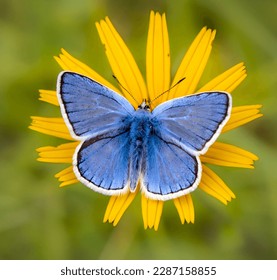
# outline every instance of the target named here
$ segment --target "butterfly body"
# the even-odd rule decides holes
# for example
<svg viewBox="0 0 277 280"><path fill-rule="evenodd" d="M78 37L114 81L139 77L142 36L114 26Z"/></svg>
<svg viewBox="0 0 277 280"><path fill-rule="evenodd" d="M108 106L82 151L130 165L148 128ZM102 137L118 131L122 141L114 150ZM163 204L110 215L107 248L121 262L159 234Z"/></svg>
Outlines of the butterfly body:
<svg viewBox="0 0 277 280"><path fill-rule="evenodd" d="M229 119L231 107L231 98L229 94L224 92L206 92L185 97L173 99L159 105L151 113L144 101L136 111L127 99L87 77L71 72L62 72L58 77L57 93L63 117L73 138L80 142L73 156L73 167L76 177L85 185L96 191L109 195L119 195L128 191L134 192L139 185L146 196L152 199L165 200L175 198L193 191L199 184L202 172L199 156L205 153L211 144L215 141L224 125Z"/></svg>
<svg viewBox="0 0 277 280"><path fill-rule="evenodd" d="M151 113L145 109L138 109L134 114L130 127L129 137L130 141L130 146L129 159L130 157L129 168L130 188L133 192L135 190L139 177L142 172L143 164L143 160L145 157L146 148L148 144L148 140L151 133L153 133L153 126L151 122Z"/></svg>

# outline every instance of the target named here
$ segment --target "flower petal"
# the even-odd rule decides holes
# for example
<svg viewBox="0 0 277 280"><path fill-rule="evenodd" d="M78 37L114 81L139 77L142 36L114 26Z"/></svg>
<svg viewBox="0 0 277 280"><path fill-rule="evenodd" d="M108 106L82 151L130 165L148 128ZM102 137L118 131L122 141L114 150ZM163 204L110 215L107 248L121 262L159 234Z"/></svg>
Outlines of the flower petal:
<svg viewBox="0 0 277 280"><path fill-rule="evenodd" d="M143 220L145 229L150 228L150 229L154 227L154 230L157 231L159 225L164 203L163 201L149 199L142 193L141 197L142 211Z"/></svg>
<svg viewBox="0 0 277 280"><path fill-rule="evenodd" d="M170 54L168 33L165 15L164 13L162 16L158 13L151 11L150 16L150 21L149 26L147 43L146 60L146 66L147 82L149 97L150 101L151 101L160 94L169 89L170 83ZM167 94L164 94L150 105L154 107L163 101L167 100Z"/></svg>
<svg viewBox="0 0 277 280"><path fill-rule="evenodd" d="M39 154L38 162L39 161L43 162L60 163L72 163L72 158L76 148L79 143L77 142L72 142L64 144L63 144L56 147L50 146L43 147L36 149Z"/></svg>
<svg viewBox="0 0 277 280"><path fill-rule="evenodd" d="M116 226L124 213L131 203L135 197L137 193L137 191L135 192L129 192L125 194L118 196L112 196L109 201L104 217L103 222L106 222L113 223L114 226Z"/></svg>
<svg viewBox="0 0 277 280"><path fill-rule="evenodd" d="M51 118L43 117L33 116L31 117L32 121L31 125L29 127L30 129L49 135L69 140L73 140L66 125L65 124L63 118Z"/></svg>
<svg viewBox="0 0 277 280"><path fill-rule="evenodd" d="M83 63L72 56L67 52L63 49L61 51L62 53L58 56L60 57L54 57L63 70L67 70L79 73L89 77L104 85L117 92L119 92L119 90L110 83L95 71Z"/></svg>
<svg viewBox="0 0 277 280"><path fill-rule="evenodd" d="M184 78L186 79L180 83L171 90L168 98L170 99L194 93L200 78L202 74L208 60L212 47L212 43L215 37L215 30L213 31L204 27L197 36L193 42L185 55L177 72L173 80L172 85L175 85L179 81Z"/></svg>
<svg viewBox="0 0 277 280"><path fill-rule="evenodd" d="M110 21L108 17L106 17L105 20L102 20L98 23L97 21L96 25L101 41L105 47L106 53L108 59L114 74L122 86L123 95L136 107L142 103L143 99L147 99L147 92L145 83L141 73L130 51ZM131 94L136 100L136 101L130 96ZM125 89L129 92L130 93L126 93Z"/></svg>
<svg viewBox="0 0 277 280"><path fill-rule="evenodd" d="M61 171L55 175L55 179L56 178L61 182L60 187L62 187L70 185L76 183L80 182L79 181L76 177L73 171L73 167L71 164L71 166Z"/></svg>
<svg viewBox="0 0 277 280"><path fill-rule="evenodd" d="M227 186L222 180L219 176L218 176L210 169L207 166L203 165L202 168L202 178L199 187L201 189L210 195L216 198L224 204L227 205L228 201L229 202L236 197L234 194Z"/></svg>
<svg viewBox="0 0 277 280"><path fill-rule="evenodd" d="M56 91L48 90L39 90L40 95L39 100L50 103L51 104L57 106L59 106L59 103L57 98Z"/></svg>
<svg viewBox="0 0 277 280"><path fill-rule="evenodd" d="M224 127L222 131L223 132L225 132L238 127L256 119L264 115L262 114L261 114L259 109L263 106L261 105L246 105L248 106L243 106L233 107L232 110L230 119Z"/></svg>
<svg viewBox="0 0 277 280"><path fill-rule="evenodd" d="M257 156L247 151L237 147L233 145L217 142L215 142L209 149L206 154L202 155L201 158L201 162L205 163L209 163L224 166L236 167L249 168L253 168L254 161L258 160Z"/></svg>
<svg viewBox="0 0 277 280"><path fill-rule="evenodd" d="M184 222L190 223L194 223L195 217L194 212L194 208L192 198L190 194L188 194L174 199L174 204L177 210L182 224L184 224Z"/></svg>
<svg viewBox="0 0 277 280"><path fill-rule="evenodd" d="M198 92L211 91L218 90L222 91L226 91L230 93L243 81L246 77L247 76L245 67L243 63L240 63L232 67L223 73L219 75L202 87L198 90Z"/></svg>

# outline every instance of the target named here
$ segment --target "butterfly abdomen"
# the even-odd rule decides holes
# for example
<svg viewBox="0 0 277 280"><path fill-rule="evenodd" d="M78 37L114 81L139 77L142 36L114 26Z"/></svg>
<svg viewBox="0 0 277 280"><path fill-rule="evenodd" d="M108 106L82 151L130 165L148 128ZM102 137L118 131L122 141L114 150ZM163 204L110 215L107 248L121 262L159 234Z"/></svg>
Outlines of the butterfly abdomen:
<svg viewBox="0 0 277 280"><path fill-rule="evenodd" d="M152 127L151 120L151 114L148 110L140 109L135 112L132 123L130 129L130 154L129 173L130 185L131 191L134 191L137 185L140 174L141 174L142 162L146 148L149 136L151 132Z"/></svg>

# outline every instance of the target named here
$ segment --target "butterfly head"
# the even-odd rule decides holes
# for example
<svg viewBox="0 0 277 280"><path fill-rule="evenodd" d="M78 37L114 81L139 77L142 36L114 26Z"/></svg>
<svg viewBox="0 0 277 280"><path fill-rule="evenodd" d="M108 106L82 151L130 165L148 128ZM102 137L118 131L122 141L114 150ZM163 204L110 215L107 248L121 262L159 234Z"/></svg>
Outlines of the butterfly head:
<svg viewBox="0 0 277 280"><path fill-rule="evenodd" d="M150 107L149 103L145 98L142 103L138 106L138 109L147 110L145 111L150 111Z"/></svg>

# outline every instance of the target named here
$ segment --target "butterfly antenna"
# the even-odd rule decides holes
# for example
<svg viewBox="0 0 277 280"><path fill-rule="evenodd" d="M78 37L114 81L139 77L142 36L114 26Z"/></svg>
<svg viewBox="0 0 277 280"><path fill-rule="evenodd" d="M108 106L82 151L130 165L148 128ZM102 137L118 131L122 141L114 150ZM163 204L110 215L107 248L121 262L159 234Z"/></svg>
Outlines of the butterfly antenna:
<svg viewBox="0 0 277 280"><path fill-rule="evenodd" d="M131 96L138 105L141 105L139 103L133 95L121 84L115 75L112 75L113 77L120 86Z"/></svg>
<svg viewBox="0 0 277 280"><path fill-rule="evenodd" d="M185 77L181 79L177 82L171 87L165 91L161 93L152 100L149 102L149 105L154 101L159 98L164 94L167 92L168 92L182 82L182 81L186 79L186 77Z"/></svg>

